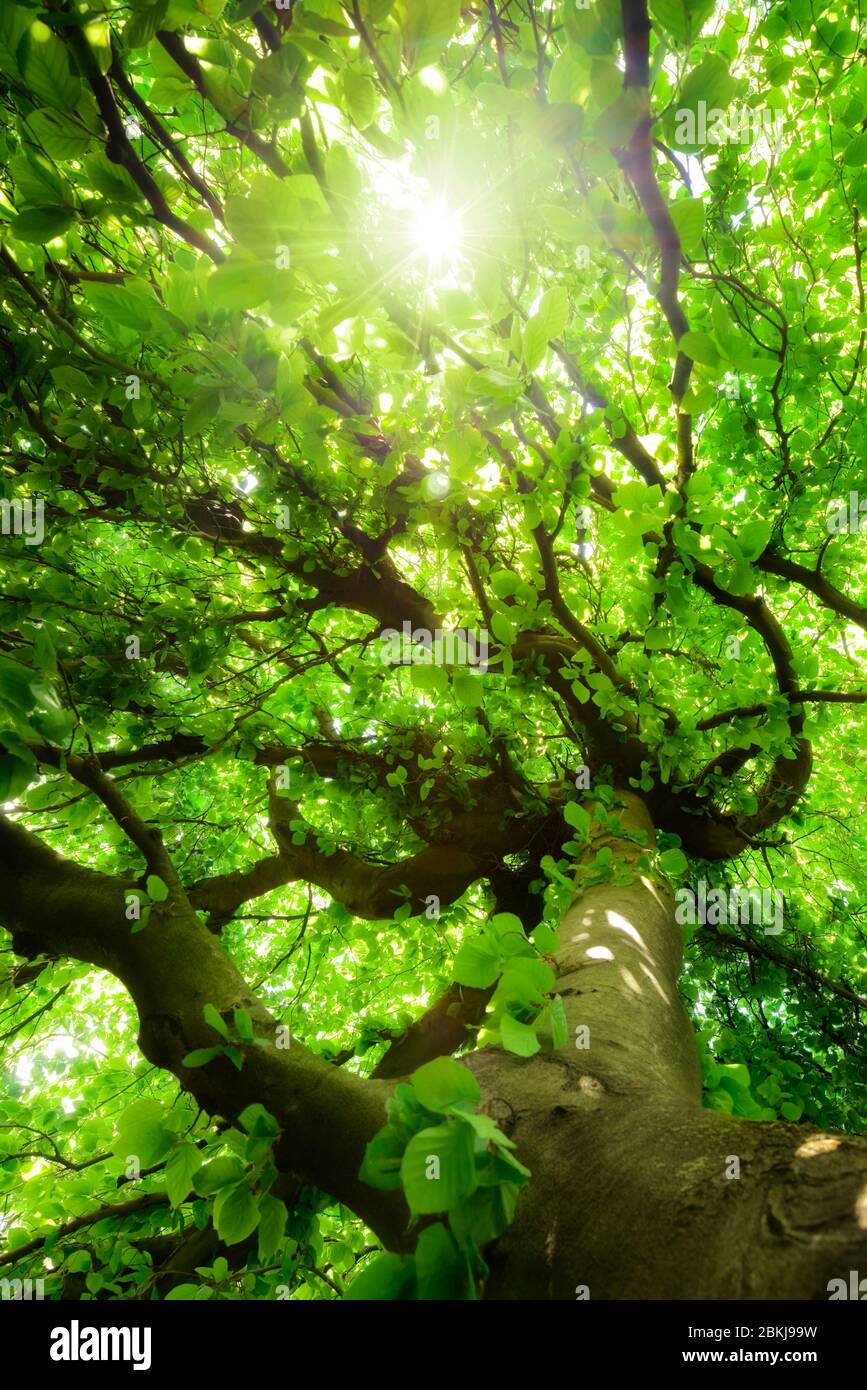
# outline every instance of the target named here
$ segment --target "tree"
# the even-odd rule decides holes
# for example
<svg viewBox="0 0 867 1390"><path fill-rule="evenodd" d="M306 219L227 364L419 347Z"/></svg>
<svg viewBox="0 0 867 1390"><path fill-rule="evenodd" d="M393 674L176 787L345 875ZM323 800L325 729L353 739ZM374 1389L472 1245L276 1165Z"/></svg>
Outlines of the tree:
<svg viewBox="0 0 867 1390"><path fill-rule="evenodd" d="M843 6L691 0L505 0L151 1L17 4L0 13L3 422L0 899L5 959L0 1032L7 1049L0 1126L8 1276L45 1280L49 1296L210 1298L823 1297L867 1256L867 1188L863 787L865 595L863 432L865 101L856 18Z"/></svg>

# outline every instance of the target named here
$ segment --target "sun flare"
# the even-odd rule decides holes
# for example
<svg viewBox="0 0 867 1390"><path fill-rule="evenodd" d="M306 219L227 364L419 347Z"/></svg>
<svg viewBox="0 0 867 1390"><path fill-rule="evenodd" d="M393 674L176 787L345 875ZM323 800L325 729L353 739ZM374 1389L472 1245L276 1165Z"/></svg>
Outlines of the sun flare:
<svg viewBox="0 0 867 1390"><path fill-rule="evenodd" d="M463 230L460 214L450 210L441 198L420 206L415 217L414 234L417 247L427 258L430 265L439 266L453 262L461 250Z"/></svg>

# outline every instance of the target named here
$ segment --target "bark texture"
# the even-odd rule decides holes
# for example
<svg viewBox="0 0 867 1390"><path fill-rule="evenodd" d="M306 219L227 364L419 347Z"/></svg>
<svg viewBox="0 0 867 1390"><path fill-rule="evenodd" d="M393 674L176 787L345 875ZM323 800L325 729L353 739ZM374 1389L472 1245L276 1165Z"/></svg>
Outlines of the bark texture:
<svg viewBox="0 0 867 1390"><path fill-rule="evenodd" d="M828 1298L827 1281L867 1264L867 1141L787 1123L759 1124L702 1108L699 1060L693 1032L676 991L683 943L668 887L640 877L627 888L600 886L585 893L564 916L556 967L571 1037L560 1053L520 1060L490 1048L470 1061L491 1109L533 1173L512 1225L489 1255L492 1298L574 1299L585 1285L591 1299ZM629 805L623 828L653 830L638 799L623 794ZM618 858L636 857L634 844L613 843ZM589 1048L575 1048L576 1029L589 1027ZM733 1157L739 1159L740 1177L730 1177ZM601 835L591 849L612 841Z"/></svg>

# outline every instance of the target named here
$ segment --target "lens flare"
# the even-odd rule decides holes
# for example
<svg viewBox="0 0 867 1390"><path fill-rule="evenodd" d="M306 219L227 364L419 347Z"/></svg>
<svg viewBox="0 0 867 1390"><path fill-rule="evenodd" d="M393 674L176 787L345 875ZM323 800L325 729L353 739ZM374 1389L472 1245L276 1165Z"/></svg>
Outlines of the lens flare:
<svg viewBox="0 0 867 1390"><path fill-rule="evenodd" d="M461 219L459 214L450 211L442 200L438 199L423 205L416 214L414 231L416 244L432 266L440 266L453 261L460 251L462 235Z"/></svg>

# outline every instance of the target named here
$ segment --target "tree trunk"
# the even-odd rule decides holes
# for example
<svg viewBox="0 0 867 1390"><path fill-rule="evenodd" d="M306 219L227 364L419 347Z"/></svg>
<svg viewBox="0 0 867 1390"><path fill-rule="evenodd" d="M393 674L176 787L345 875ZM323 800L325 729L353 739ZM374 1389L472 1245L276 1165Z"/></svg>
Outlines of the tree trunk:
<svg viewBox="0 0 867 1390"><path fill-rule="evenodd" d="M508 1132L534 1176L521 1195L515 1221L488 1255L491 1298L573 1299L577 1297L655 1299L828 1298L827 1281L867 1267L867 1141L787 1123L757 1123L702 1108L699 1060L694 1035L676 991L683 944L669 889L640 876L628 887L600 886L589 890L567 911L562 922L557 985L569 1021L570 1041L559 1052L523 1060L490 1048L475 1055L470 1063L497 1122ZM645 809L630 796L624 828L653 830ZM635 844L608 840L618 858L635 860ZM576 1048L576 1029L589 1028L589 1048Z"/></svg>

